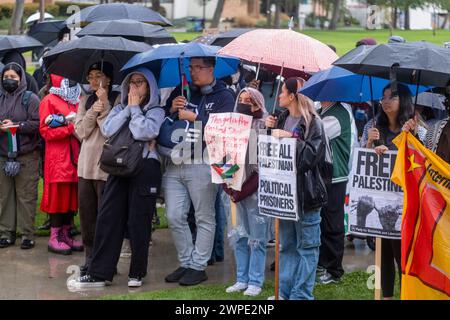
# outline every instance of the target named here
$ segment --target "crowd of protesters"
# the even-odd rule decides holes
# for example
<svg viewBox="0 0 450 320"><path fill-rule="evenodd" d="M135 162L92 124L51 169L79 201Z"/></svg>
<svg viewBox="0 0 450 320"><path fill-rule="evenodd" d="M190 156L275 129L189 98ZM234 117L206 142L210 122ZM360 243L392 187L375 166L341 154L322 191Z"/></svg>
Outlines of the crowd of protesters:
<svg viewBox="0 0 450 320"><path fill-rule="evenodd" d="M86 91L78 84L56 75L48 75L39 100L36 81L25 72L25 64L20 52L8 54L1 75L0 98L0 249L15 245L17 228L22 234L21 249L34 248L35 221L40 157L43 153L43 193L40 207L50 218L49 252L66 255L78 251L85 251L85 264L80 268L81 274L72 284L80 288L102 286L113 280L124 239L129 239L131 254L128 286L139 287L147 274L149 246L157 196L164 195L165 210L179 263L164 281L187 286L196 285L207 280L206 267L215 262L223 261L223 234L227 235L236 260L236 282L225 290L229 293L243 291L244 295L258 296L264 286L268 242L274 238L271 229L272 219L260 214L258 208L258 166L247 159L242 190L237 191L212 183L210 166L206 163L197 163L193 152L175 153L176 144L167 150L168 133L164 125L166 118L176 114L178 120L189 122L192 143L201 143L205 149L202 130L199 135L193 123L199 122L204 129L211 113L234 112L252 116L252 140L260 130L267 129L276 137L295 137L297 146L297 196L300 212L298 221L280 220L280 299L313 299L314 283L338 283L344 274L343 261L345 240L344 221L344 206L353 148L360 146L375 149L377 155L396 148L392 141L402 130L413 132L445 161L450 162L450 127L448 116L426 123L419 114L415 114L411 91L400 83L394 96L389 86L384 88L377 114L370 114L368 104L350 105L336 101L313 101L298 92L306 81L301 78L287 78L282 84L278 97L274 96L276 76L264 69L260 80L255 80L251 71L240 68L240 74L225 81L214 77L215 58L190 58L190 98L188 102L181 86L175 88L163 105L154 75L146 68L138 69L126 75L118 91L113 89L113 65L99 61L89 66L86 77L90 89ZM139 174L131 177L108 175L100 166L102 145L124 130L128 130L133 139L144 143ZM382 239L381 277L383 297L393 298L396 267L400 277L400 240ZM327 182L320 170L325 162L327 147L334 151L332 177ZM76 212L80 215L82 242L75 240L70 230ZM224 222L223 211L230 218L230 200L237 205L237 225ZM363 39L356 44L374 45L374 39ZM446 105L448 112L450 92L447 86ZM400 37L392 37L389 42L404 42ZM273 109L273 99L278 99L278 109ZM15 131L7 130L14 124Z"/></svg>

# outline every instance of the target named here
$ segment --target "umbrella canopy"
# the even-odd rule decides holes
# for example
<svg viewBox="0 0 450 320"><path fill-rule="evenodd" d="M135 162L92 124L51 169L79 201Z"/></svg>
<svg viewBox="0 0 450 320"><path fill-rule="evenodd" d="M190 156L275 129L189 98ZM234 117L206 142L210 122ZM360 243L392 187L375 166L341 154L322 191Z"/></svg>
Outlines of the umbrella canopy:
<svg viewBox="0 0 450 320"><path fill-rule="evenodd" d="M390 84L390 80L374 77L370 80L370 76L356 74L341 68L335 66L331 68L314 74L304 85L299 92L309 97L314 101L334 101L359 103L374 100L379 100L382 96L383 89ZM419 92L430 90L433 87L423 86L419 86ZM414 96L416 90L416 85L407 85Z"/></svg>
<svg viewBox="0 0 450 320"><path fill-rule="evenodd" d="M135 54L143 51L151 50L151 46L144 43L136 42L119 37L105 37L85 36L85 37L66 42L60 43L47 53L43 59L46 70L50 73L56 74L75 81L79 83L87 83L86 77L89 66L96 62L103 60L112 64L114 68L114 77L113 82L118 85L121 80L120 68Z"/></svg>
<svg viewBox="0 0 450 320"><path fill-rule="evenodd" d="M211 43L211 45L219 46L223 47L227 45L232 41L243 34L244 34L253 30L255 29L245 28L236 28L238 29L233 29L228 31L222 32L216 35Z"/></svg>
<svg viewBox="0 0 450 320"><path fill-rule="evenodd" d="M216 57L216 65L214 71L215 78L221 78L236 73L240 60L235 58L219 55L217 54L220 47L203 45L198 43L186 43L188 44L163 45L153 50L136 55L123 67L122 71L127 71L142 66L149 68L155 75L158 80L158 84L160 88L177 86L181 81L181 76L180 63L184 66L184 73L190 82L189 63L189 58L194 57Z"/></svg>
<svg viewBox="0 0 450 320"><path fill-rule="evenodd" d="M48 20L35 24L31 26L28 32L28 36L32 37L41 42L45 46L54 46L58 41L58 37L61 32L68 33L70 32L66 25L65 21L61 20Z"/></svg>
<svg viewBox="0 0 450 320"><path fill-rule="evenodd" d="M40 13L39 11L29 16L25 22L27 24L29 24L40 20ZM53 19L54 19L54 16L46 12L44 12L44 20Z"/></svg>
<svg viewBox="0 0 450 320"><path fill-rule="evenodd" d="M284 64L283 76L287 77L300 75L305 77L305 73L311 73L323 70L329 68L338 57L335 52L326 45L315 39L291 30L271 29L257 29L243 34L232 41L218 52L230 56L235 56L244 60L255 63L259 63L268 69L280 74L281 68Z"/></svg>
<svg viewBox="0 0 450 320"><path fill-rule="evenodd" d="M430 92L422 92L424 93L420 93L417 97L417 105L428 107L435 109L441 110L445 110L445 96L438 94L437 94Z"/></svg>
<svg viewBox="0 0 450 320"><path fill-rule="evenodd" d="M161 26L147 24L133 20L127 19L118 19L120 20L108 21L99 21L91 23L76 34L79 38L87 35L100 36L120 36L129 40L145 42L151 45L169 43L177 43L174 37L173 37Z"/></svg>
<svg viewBox="0 0 450 320"><path fill-rule="evenodd" d="M167 19L158 13L148 8L138 4L116 3L111 3L107 4L101 4L87 7L69 17L66 21L68 26L75 25L78 21L82 27L92 22L101 21L105 21L123 19L129 19L141 22L164 26L172 26L172 23Z"/></svg>
<svg viewBox="0 0 450 320"><path fill-rule="evenodd" d="M33 50L39 48L43 47L43 44L37 40L29 36L21 35L9 35L5 36L0 36L0 57L4 53L11 50L15 50L21 53Z"/></svg>
<svg viewBox="0 0 450 320"><path fill-rule="evenodd" d="M396 70L397 80L406 83L417 83L439 87L443 87L449 84L450 78L450 50L427 42L413 42L411 43L394 43L371 46L359 46L337 60L334 65L342 67L355 73L390 79L391 66L398 64Z"/></svg>

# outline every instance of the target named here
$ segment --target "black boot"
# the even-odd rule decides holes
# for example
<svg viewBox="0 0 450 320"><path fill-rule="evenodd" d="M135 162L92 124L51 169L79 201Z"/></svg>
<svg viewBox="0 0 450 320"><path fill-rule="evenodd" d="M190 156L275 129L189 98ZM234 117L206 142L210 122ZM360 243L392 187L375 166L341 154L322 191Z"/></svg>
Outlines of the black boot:
<svg viewBox="0 0 450 320"><path fill-rule="evenodd" d="M46 220L42 225L37 228L39 230L50 230L51 226L50 223L50 217L51 216L47 215L47 219Z"/></svg>

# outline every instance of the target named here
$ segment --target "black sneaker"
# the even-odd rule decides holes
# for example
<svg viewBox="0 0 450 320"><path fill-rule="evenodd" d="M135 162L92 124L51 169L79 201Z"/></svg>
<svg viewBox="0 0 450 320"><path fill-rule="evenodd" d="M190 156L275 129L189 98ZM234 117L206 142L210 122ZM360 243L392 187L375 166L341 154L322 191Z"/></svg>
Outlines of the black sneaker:
<svg viewBox="0 0 450 320"><path fill-rule="evenodd" d="M179 281L184 275L186 273L188 269L183 267L180 267L166 277L165 276L165 281L169 283L172 283L179 282Z"/></svg>
<svg viewBox="0 0 450 320"><path fill-rule="evenodd" d="M83 265L79 267L80 269L80 277L82 277L86 275L88 270L88 266L86 264L84 265Z"/></svg>
<svg viewBox="0 0 450 320"><path fill-rule="evenodd" d="M199 284L204 281L208 279L208 278L205 271L200 271L189 268L180 280L179 279L179 284L185 286L190 286Z"/></svg>
<svg viewBox="0 0 450 320"><path fill-rule="evenodd" d="M14 245L15 241L12 240L7 238L1 238L0 241L0 248L6 248L10 246Z"/></svg>
<svg viewBox="0 0 450 320"><path fill-rule="evenodd" d="M79 289L82 288L95 288L104 287L105 285L105 280L100 279L92 276L88 274L84 275L86 276L78 277L80 278L70 280L67 285L71 287Z"/></svg>
<svg viewBox="0 0 450 320"><path fill-rule="evenodd" d="M21 249L25 250L34 248L35 244L35 241L33 240L28 239L24 239L21 244Z"/></svg>

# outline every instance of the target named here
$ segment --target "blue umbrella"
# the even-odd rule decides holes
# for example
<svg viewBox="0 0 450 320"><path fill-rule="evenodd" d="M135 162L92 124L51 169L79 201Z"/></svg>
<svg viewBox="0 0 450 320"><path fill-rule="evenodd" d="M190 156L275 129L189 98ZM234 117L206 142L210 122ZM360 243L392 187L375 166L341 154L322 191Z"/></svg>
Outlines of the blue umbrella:
<svg viewBox="0 0 450 320"><path fill-rule="evenodd" d="M205 45L197 43L186 43L188 44L162 45L152 50L137 54L128 61L121 71L128 72L139 67L146 67L152 71L158 80L158 84L159 88L174 87L181 83L181 75L185 74L188 80L191 81L189 71L190 57L216 57L216 65L214 71L215 77L219 79L236 73L240 60L236 58L216 54L221 47Z"/></svg>
<svg viewBox="0 0 450 320"><path fill-rule="evenodd" d="M374 100L379 100L382 96L384 87L390 84L390 80L386 79L364 75L354 73L342 68L334 66L334 67L315 73L305 84L299 92L315 101L334 101L359 103ZM408 87L413 96L417 89L416 85L410 85L402 83ZM419 86L419 93L433 89L429 86Z"/></svg>

